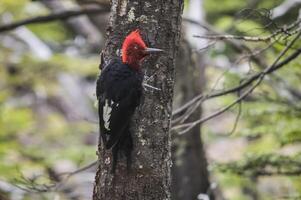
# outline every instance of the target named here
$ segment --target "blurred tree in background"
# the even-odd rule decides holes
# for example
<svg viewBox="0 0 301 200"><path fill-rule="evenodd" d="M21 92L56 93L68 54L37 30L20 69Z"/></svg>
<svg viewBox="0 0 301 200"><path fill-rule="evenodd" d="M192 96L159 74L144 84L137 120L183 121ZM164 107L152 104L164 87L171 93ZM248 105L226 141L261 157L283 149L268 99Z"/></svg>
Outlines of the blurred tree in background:
<svg viewBox="0 0 301 200"><path fill-rule="evenodd" d="M213 192L217 199L243 200L248 199L301 199L301 103L301 59L297 57L300 53L300 16L301 2L297 0L246 0L204 0L199 9L203 11L204 18L202 22L191 18L194 12L183 19L183 38L189 40L194 35L200 35L197 39L203 46L187 45L190 49L178 54L187 58L187 52L193 57L191 63L199 63L195 56L202 52L202 63L206 69L202 82L202 93L209 98L203 98L191 103L195 108L190 106L177 113L184 103L194 99L190 95L188 99L182 98L188 85L184 86L174 96L182 102L174 107L174 118L171 134L181 134L180 140L187 131L182 126L192 121L189 114L193 109L197 115L202 103L202 137L207 158L210 184L208 191L200 191L197 199L205 199ZM91 199L94 179L98 132L95 102L95 81L98 74L99 53L104 44L105 32L110 6L109 1L67 0L0 0L0 7L0 199ZM235 101L255 85L259 77L246 86L228 94L212 95L244 83L257 74L272 66L278 56L279 63L286 62L278 69L264 74L264 79L247 95L219 115L215 115L207 122L209 116ZM197 25L204 32L196 33L187 27L192 24ZM180 63L185 59L179 58L178 65L183 68L188 67ZM192 1L185 1L185 13ZM179 148L175 153L182 156L184 149ZM292 54L297 56L285 62ZM279 56L288 47L283 56ZM199 134L194 128L193 134ZM194 115L193 121L199 117ZM193 164L189 170L195 169Z"/></svg>

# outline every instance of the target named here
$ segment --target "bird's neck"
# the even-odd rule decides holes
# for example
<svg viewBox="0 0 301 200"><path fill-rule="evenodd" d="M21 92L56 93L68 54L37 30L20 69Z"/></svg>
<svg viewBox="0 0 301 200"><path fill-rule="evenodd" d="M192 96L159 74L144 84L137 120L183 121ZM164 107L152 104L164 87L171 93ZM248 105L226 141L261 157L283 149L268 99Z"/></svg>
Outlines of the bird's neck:
<svg viewBox="0 0 301 200"><path fill-rule="evenodd" d="M127 64L130 68L135 70L138 71L140 70L141 62L142 61L137 59L137 58L129 56L127 56L125 60L123 57L123 60L122 60L124 64Z"/></svg>

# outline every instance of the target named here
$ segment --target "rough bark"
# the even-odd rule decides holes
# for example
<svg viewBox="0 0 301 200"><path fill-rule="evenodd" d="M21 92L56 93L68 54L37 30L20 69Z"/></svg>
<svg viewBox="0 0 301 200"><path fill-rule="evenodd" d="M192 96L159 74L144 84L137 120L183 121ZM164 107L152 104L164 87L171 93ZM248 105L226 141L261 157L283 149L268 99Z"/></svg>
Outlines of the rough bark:
<svg viewBox="0 0 301 200"><path fill-rule="evenodd" d="M207 162L200 134L200 124L188 132L183 135L179 135L176 133L172 133L172 158L173 162L172 173L172 200L195 200L200 193L206 194L210 185L207 167ZM176 64L175 100L174 105L176 107L181 105L189 100L201 92L205 82L204 79L204 62L199 62L200 59L198 55L191 52L191 47L186 41L181 42L181 46ZM190 117L187 121L193 121L197 119L201 116L201 109L197 109Z"/></svg>
<svg viewBox="0 0 301 200"><path fill-rule="evenodd" d="M153 56L144 61L143 67L149 76L154 77L147 83L160 89L160 91L154 90L144 91L144 99L142 104L138 109L132 124L132 129L134 142L133 161L131 172L127 173L126 167L124 158L119 162L115 175L110 174L111 162L111 152L103 150L100 143L98 148L100 164L97 171L93 196L93 200L117 200L121 199L130 200L166 200L170 199L170 169L171 165L170 144L170 137L169 132L171 116L174 78L174 68L175 58L180 36L181 16L183 5L183 0L150 0L146 1L130 0L112 0L111 17L107 33L108 39L104 50L105 58L107 59L115 55L121 44L125 36L132 30L139 28L145 40L150 47L155 47L165 49L165 54L158 56Z"/></svg>

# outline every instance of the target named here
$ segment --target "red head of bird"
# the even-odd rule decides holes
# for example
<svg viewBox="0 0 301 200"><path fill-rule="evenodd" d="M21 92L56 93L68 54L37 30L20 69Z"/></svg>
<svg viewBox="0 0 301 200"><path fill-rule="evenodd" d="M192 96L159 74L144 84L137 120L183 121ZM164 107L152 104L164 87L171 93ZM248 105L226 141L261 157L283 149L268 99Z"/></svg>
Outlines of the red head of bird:
<svg viewBox="0 0 301 200"><path fill-rule="evenodd" d="M139 30L134 30L136 31L132 31L129 35L127 35L123 43L122 48L122 59L123 63L127 64L131 67L137 70L140 68L140 65L144 58L150 54L150 53L157 52L161 52L164 50L153 48L148 48L142 38Z"/></svg>

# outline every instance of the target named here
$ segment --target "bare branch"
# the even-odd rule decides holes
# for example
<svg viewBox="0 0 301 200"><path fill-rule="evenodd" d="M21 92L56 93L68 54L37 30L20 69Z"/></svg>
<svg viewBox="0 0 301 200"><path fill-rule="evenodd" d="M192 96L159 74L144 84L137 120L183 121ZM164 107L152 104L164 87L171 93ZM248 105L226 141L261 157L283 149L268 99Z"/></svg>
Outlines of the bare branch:
<svg viewBox="0 0 301 200"><path fill-rule="evenodd" d="M253 86L252 86L241 95L234 101L228 105L222 108L215 112L210 115L200 119L193 122L183 124L175 126L170 130L172 130L185 129L181 131L180 130L179 134L184 134L196 125L202 123L211 119L223 113L231 108L235 105L240 102L252 92L262 81L266 75L271 73L279 69L287 64L296 58L301 54L301 48L298 49L284 60L282 62L278 63L279 61L287 52L298 39L300 37L301 33L300 31L299 33L281 52L275 60L271 65L261 72L256 74L249 79L248 84L243 86L245 87L248 86L254 82L256 80L257 80ZM210 95L204 96L201 97L200 100L203 101L213 97L220 96L226 94L229 90ZM235 90L239 91L243 88L240 88L243 84L240 85L240 86L235 87L240 89Z"/></svg>
<svg viewBox="0 0 301 200"><path fill-rule="evenodd" d="M299 19L288 27L283 27L279 29L273 33L267 36L258 37L248 36L229 35L204 35L198 36L200 35L196 35L193 37L199 38L213 40L241 40L251 42L268 42L270 41L276 36L283 33L285 34L292 35L293 33L288 32L291 31L300 24L301 20L301 19Z"/></svg>
<svg viewBox="0 0 301 200"><path fill-rule="evenodd" d="M251 49L242 42L240 41L242 40L225 40L228 44L234 48L237 52L242 53L246 51L247 52L252 56L250 56L250 60L251 60L256 63L256 64L262 68L266 68L268 66L267 65L263 59L256 55L253 56L252 53ZM209 24L205 22L206 23L200 23L191 19L183 18L184 23L185 22L194 24L206 29L210 33L216 35L221 35L226 34L220 31L214 30L216 29ZM301 19L299 19L297 20L288 26L285 26L278 28L278 31L282 31L283 32L288 36L288 35L285 30L290 29L290 27L297 27L298 24L300 24ZM293 31L288 34L295 34L294 31ZM277 38L274 39L277 40Z"/></svg>
<svg viewBox="0 0 301 200"><path fill-rule="evenodd" d="M171 130L175 130L185 128L185 129L179 132L179 134L183 134L187 132L192 129L192 128L198 124L202 123L211 119L223 113L231 108L242 100L252 92L261 82L264 76L262 74L261 76L262 78L257 79L257 81L251 88L246 91L238 98L230 104L222 108L215 112L210 115L200 119L193 122L188 123L176 126L171 129Z"/></svg>
<svg viewBox="0 0 301 200"><path fill-rule="evenodd" d="M77 4L90 5L88 4L94 5L92 4L96 5L109 8L110 4L109 5L109 1L105 1L91 0L75 0L79 3Z"/></svg>
<svg viewBox="0 0 301 200"><path fill-rule="evenodd" d="M39 16L23 20L22 20L8 24L4 24L0 25L0 32L3 32L12 30L18 27L30 24L34 24L41 23L49 22L57 20L64 20L69 18L87 14L98 14L110 12L108 8L85 8L87 9L73 10L68 10L52 14L49 15Z"/></svg>
<svg viewBox="0 0 301 200"><path fill-rule="evenodd" d="M276 35L272 34L268 36L258 37L247 36L229 35L201 35L203 36L198 35L194 35L194 37L203 39L216 40L242 40L252 42L267 42L271 40L271 39Z"/></svg>

